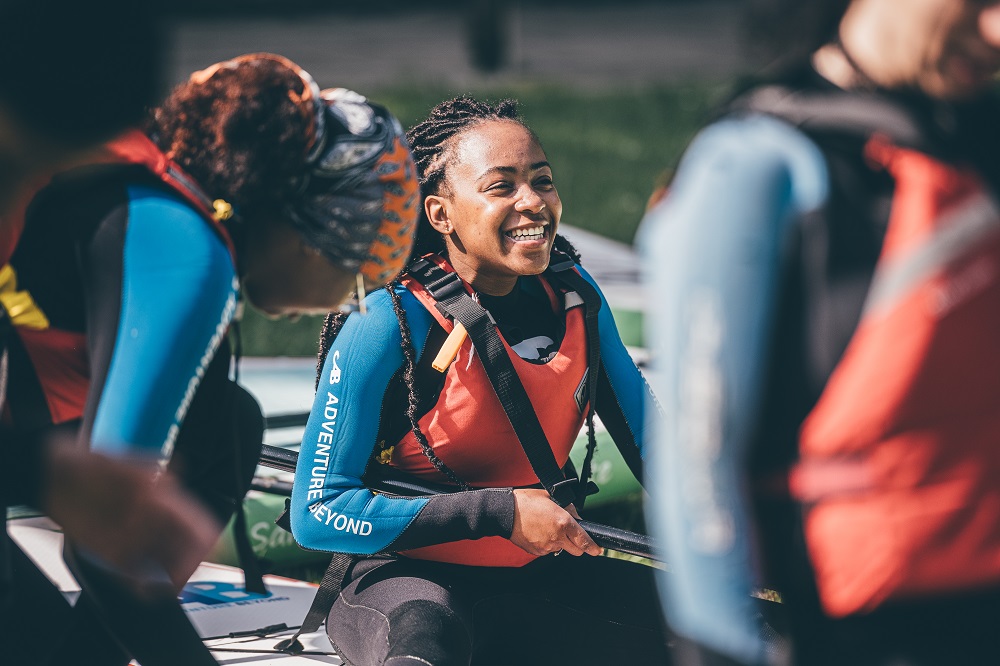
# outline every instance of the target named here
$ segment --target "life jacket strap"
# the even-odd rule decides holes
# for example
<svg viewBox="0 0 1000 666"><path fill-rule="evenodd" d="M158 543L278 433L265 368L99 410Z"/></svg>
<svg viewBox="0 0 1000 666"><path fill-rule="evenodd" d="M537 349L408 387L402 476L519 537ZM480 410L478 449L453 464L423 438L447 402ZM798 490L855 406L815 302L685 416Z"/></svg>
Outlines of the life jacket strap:
<svg viewBox="0 0 1000 666"><path fill-rule="evenodd" d="M301 625L294 635L277 643L273 649L293 655L298 655L304 651L304 647L299 639L300 634L316 632L326 619L343 586L343 581L348 569L357 558L353 555L342 553L334 553L322 579L308 611Z"/></svg>
<svg viewBox="0 0 1000 666"><path fill-rule="evenodd" d="M593 458L596 450L596 443L592 438L597 399L598 376L601 364L600 349L599 321L598 317L602 304L601 298L595 287L576 270L575 263L569 256L553 249L551 262L545 274L579 296L584 305L584 322L588 354L587 379L588 401L587 426L590 438L579 478L580 488L578 509L582 509L586 497L599 491L597 486L591 479Z"/></svg>

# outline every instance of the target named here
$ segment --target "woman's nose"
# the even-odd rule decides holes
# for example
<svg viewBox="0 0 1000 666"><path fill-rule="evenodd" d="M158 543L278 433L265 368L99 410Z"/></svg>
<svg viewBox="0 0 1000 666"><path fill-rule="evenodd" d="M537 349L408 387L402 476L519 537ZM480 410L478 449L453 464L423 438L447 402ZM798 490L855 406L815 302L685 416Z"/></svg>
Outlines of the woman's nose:
<svg viewBox="0 0 1000 666"><path fill-rule="evenodd" d="M520 196L515 207L519 212L523 212L538 213L546 206L538 192L530 187L524 187L520 193Z"/></svg>

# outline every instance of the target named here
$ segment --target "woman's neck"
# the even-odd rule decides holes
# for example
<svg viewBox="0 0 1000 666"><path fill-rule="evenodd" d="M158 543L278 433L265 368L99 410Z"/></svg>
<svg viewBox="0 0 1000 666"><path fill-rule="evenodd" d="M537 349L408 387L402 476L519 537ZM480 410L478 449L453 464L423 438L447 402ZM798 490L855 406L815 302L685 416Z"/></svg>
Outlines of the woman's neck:
<svg viewBox="0 0 1000 666"><path fill-rule="evenodd" d="M510 293L517 284L518 276L504 275L496 275L482 271L481 268L468 262L460 255L452 254L449 258L451 265L462 280L471 285L476 292L493 296L504 296Z"/></svg>

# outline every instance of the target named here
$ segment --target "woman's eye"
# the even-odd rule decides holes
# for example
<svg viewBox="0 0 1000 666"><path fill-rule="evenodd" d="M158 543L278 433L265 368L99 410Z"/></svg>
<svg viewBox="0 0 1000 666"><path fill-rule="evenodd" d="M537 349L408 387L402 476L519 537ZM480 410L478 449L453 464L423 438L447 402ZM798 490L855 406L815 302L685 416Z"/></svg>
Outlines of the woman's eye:
<svg viewBox="0 0 1000 666"><path fill-rule="evenodd" d="M535 180L535 187L542 189L549 189L555 186L551 177L543 177Z"/></svg>
<svg viewBox="0 0 1000 666"><path fill-rule="evenodd" d="M511 189L512 186L510 182L502 181L497 183L491 184L487 189L487 191L502 191Z"/></svg>

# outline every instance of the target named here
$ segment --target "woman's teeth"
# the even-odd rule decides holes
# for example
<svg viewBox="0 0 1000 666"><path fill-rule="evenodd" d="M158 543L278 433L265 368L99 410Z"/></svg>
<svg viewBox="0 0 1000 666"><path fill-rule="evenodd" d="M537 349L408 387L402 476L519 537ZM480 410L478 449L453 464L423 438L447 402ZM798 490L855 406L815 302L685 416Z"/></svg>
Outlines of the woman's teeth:
<svg viewBox="0 0 1000 666"><path fill-rule="evenodd" d="M545 225L540 225L535 227L519 229L516 229L506 233L507 236L513 240L518 241L525 241L540 240L545 237Z"/></svg>

